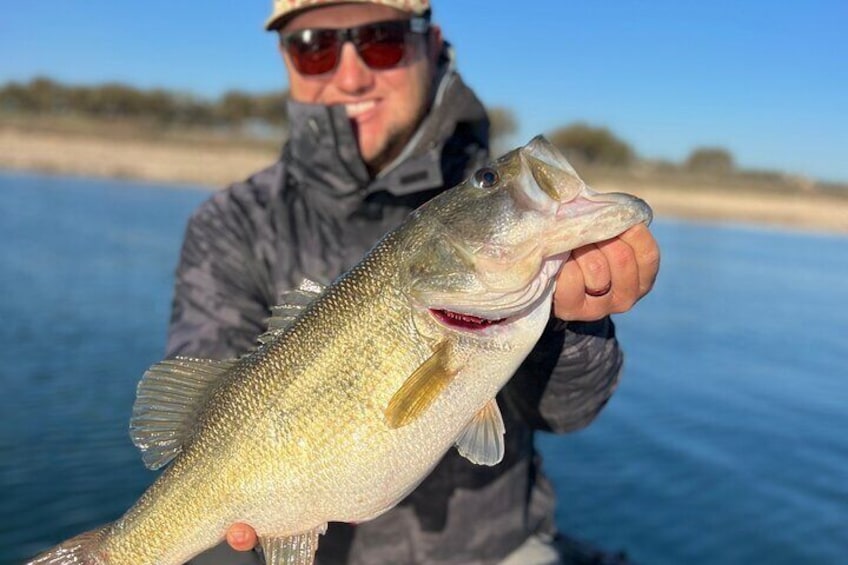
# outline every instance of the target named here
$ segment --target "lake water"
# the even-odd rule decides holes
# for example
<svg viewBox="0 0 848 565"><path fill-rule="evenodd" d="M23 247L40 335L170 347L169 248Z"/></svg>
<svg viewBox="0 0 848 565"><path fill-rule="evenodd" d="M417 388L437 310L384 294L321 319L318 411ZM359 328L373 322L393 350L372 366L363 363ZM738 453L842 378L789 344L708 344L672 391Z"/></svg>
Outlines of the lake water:
<svg viewBox="0 0 848 565"><path fill-rule="evenodd" d="M559 521L564 531L612 550L622 550L642 564L844 563L848 552L848 382L845 365L848 354L848 237L797 233L742 226L712 226L659 219L653 226L663 251L663 269L654 293L616 322L628 356L621 387L596 422L580 433L540 439L547 469L560 493ZM15 563L60 540L120 516L152 480L127 436L127 425L137 381L145 369L162 356L174 268L187 216L209 193L188 188L166 188L135 183L0 173L0 563Z"/></svg>

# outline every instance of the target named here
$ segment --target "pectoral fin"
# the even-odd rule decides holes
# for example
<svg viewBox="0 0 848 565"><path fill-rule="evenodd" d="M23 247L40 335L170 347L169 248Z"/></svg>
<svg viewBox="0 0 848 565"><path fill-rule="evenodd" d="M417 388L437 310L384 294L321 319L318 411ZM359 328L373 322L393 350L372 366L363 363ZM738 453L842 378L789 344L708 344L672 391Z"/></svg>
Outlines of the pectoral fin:
<svg viewBox="0 0 848 565"><path fill-rule="evenodd" d="M387 406L385 413L386 419L390 427L397 428L407 425L420 416L435 400L456 375L457 371L449 367L450 342L442 341L436 347L432 355L419 367L414 372L394 395Z"/></svg>
<svg viewBox="0 0 848 565"><path fill-rule="evenodd" d="M494 397L474 417L456 441L457 450L463 457L476 464L491 466L495 465L503 459L504 453L504 437L505 429L501 413Z"/></svg>
<svg viewBox="0 0 848 565"><path fill-rule="evenodd" d="M314 561L314 556L318 546L319 536L326 531L326 524L313 530L292 536L279 537L267 536L260 536L260 540L266 565L312 565Z"/></svg>

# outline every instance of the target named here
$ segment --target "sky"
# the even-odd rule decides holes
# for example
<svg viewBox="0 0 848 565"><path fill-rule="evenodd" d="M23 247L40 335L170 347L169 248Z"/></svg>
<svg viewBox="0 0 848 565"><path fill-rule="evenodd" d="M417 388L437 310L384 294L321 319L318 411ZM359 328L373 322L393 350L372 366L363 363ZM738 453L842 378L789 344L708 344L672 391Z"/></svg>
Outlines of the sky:
<svg viewBox="0 0 848 565"><path fill-rule="evenodd" d="M775 1L755 0L652 0L580 1L434 0L434 20L457 49L459 71L487 106L510 108L519 123L513 142L518 145L537 135L579 121L610 129L644 158L681 162L698 147L723 147L731 152L740 168L778 170L826 181L848 182L848 4L845 0ZM288 87L273 35L262 31L272 0L198 2L154 0L139 3L115 0L0 0L0 82L25 81L39 75L76 85L118 81L144 88L160 87L212 98L232 89L263 93Z"/></svg>

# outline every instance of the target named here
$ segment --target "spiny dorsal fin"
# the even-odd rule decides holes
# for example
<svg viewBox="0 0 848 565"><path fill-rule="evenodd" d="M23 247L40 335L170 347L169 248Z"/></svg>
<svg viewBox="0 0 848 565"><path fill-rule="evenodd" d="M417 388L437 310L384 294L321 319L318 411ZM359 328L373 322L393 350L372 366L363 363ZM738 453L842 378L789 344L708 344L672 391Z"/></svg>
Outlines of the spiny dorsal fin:
<svg viewBox="0 0 848 565"><path fill-rule="evenodd" d="M450 355L450 342L442 341L436 347L432 355L420 366L413 373L393 396L386 409L385 414L389 427L398 428L408 424L418 417L432 404L458 371L449 367Z"/></svg>
<svg viewBox="0 0 848 565"><path fill-rule="evenodd" d="M218 361L177 357L153 365L144 375L137 388L137 395L130 423L130 433L133 443L141 450L144 463L149 469L157 469L167 464L179 453L185 440L193 428L198 414L214 385L235 364L236 360Z"/></svg>
<svg viewBox="0 0 848 565"><path fill-rule="evenodd" d="M280 304L271 308L271 317L267 320L268 330L258 337L259 342L263 344L268 342L285 331L303 311L313 301L325 291L325 286L309 279L304 279L297 289L282 293Z"/></svg>
<svg viewBox="0 0 848 565"><path fill-rule="evenodd" d="M463 457L476 464L492 466L498 463L503 459L505 447L504 442L505 427L496 399L492 399L477 413L456 441L457 450Z"/></svg>
<svg viewBox="0 0 848 565"><path fill-rule="evenodd" d="M297 535L284 537L260 536L265 561L266 565L311 565L314 561L314 555L317 549L319 536L326 531L327 525L326 524L313 530Z"/></svg>

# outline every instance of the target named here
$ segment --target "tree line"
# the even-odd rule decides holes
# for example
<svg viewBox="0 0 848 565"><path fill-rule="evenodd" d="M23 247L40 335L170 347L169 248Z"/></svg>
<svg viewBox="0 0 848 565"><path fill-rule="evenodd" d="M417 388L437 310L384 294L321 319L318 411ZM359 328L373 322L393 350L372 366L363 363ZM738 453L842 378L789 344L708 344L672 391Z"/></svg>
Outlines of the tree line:
<svg viewBox="0 0 848 565"><path fill-rule="evenodd" d="M94 86L69 86L42 76L25 83L10 82L0 88L0 113L52 115L73 115L95 119L145 119L163 126L208 126L238 128L254 123L275 128L286 128L286 91L256 94L236 90L230 91L215 99L207 99L160 89L141 89L118 83L110 83ZM574 163L625 169L639 160L632 146L608 129L578 122L549 132L548 137ZM717 147L696 148L683 163L684 168L693 172L730 173L735 170L733 157L727 150ZM514 115L508 108L494 107L486 109L490 117L492 145L497 149L505 139L517 132L518 124Z"/></svg>
<svg viewBox="0 0 848 565"><path fill-rule="evenodd" d="M554 130L549 136L550 141L562 150L570 161L576 164L586 164L603 166L613 168L626 168L638 161L638 157L631 145L619 138L608 129L580 122ZM682 164L684 170L695 173L726 174L733 173L736 169L732 154L722 147L700 147L694 149Z"/></svg>
<svg viewBox="0 0 848 565"><path fill-rule="evenodd" d="M161 89L144 90L118 83L110 83L94 86L74 86L66 85L40 76L26 83L11 82L0 88L0 112L12 113L52 115L71 115L99 119L148 119L163 125L220 126L240 126L251 120L259 121L271 126L284 127L287 122L284 102L286 95L285 91L256 94L239 91L230 91L216 99L208 99Z"/></svg>

